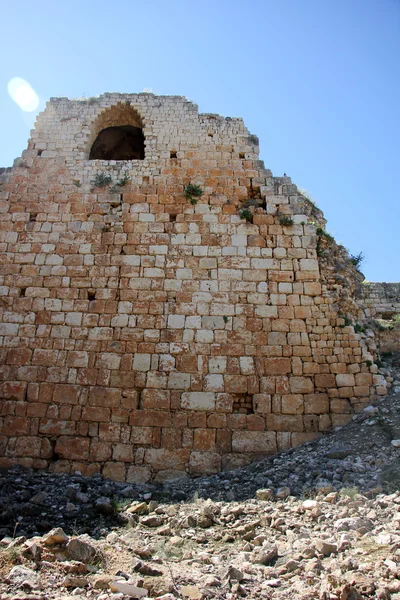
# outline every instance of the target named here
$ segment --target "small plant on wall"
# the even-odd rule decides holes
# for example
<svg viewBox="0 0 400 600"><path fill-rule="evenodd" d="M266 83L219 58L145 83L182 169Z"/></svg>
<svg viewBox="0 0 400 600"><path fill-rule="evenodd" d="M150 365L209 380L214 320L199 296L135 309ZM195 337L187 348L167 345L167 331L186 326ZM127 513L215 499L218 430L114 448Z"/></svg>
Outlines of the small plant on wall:
<svg viewBox="0 0 400 600"><path fill-rule="evenodd" d="M239 215L241 219L245 219L248 222L252 223L253 221L253 215L249 208L245 208L240 211Z"/></svg>
<svg viewBox="0 0 400 600"><path fill-rule="evenodd" d="M326 256L327 254L326 250L325 250L321 247L322 239L325 238L325 239L328 243L332 243L334 242L334 238L327 232L322 228L321 227L317 227L316 232L317 237L317 241L316 250L317 256L322 258Z"/></svg>
<svg viewBox="0 0 400 600"><path fill-rule="evenodd" d="M120 187L122 187L126 186L129 181L130 181L130 177L126 174L124 174L122 178L118 180L116 185Z"/></svg>
<svg viewBox="0 0 400 600"><path fill-rule="evenodd" d="M185 196L190 202L193 205L197 204L198 200L203 194L204 193L201 187L195 184L188 184L184 189L184 194Z"/></svg>
<svg viewBox="0 0 400 600"><path fill-rule="evenodd" d="M111 175L107 175L103 173L99 173L98 175L97 173L92 183L93 187L97 187L102 188L109 186L112 182L112 178Z"/></svg>
<svg viewBox="0 0 400 600"><path fill-rule="evenodd" d="M350 255L350 260L353 265L357 268L358 270L365 258L362 252L358 253L360 254L354 255Z"/></svg>
<svg viewBox="0 0 400 600"><path fill-rule="evenodd" d="M286 215L282 215L279 217L279 221L282 226L291 226L293 225L293 221L292 217Z"/></svg>

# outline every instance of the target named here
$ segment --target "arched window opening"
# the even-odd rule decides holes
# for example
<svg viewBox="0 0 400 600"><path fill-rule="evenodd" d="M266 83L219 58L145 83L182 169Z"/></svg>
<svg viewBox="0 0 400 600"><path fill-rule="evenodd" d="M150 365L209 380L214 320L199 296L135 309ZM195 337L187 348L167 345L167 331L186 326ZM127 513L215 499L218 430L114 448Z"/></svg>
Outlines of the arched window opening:
<svg viewBox="0 0 400 600"><path fill-rule="evenodd" d="M145 140L142 127L141 119L131 106L127 104L118 104L103 112L95 122L94 133L92 137L93 142L91 146L89 157L90 160L142 160L145 158Z"/></svg>
<svg viewBox="0 0 400 600"><path fill-rule="evenodd" d="M124 126L109 127L100 131L91 149L89 159L112 160L133 160L137 159L144 160L144 136L141 128L126 125Z"/></svg>

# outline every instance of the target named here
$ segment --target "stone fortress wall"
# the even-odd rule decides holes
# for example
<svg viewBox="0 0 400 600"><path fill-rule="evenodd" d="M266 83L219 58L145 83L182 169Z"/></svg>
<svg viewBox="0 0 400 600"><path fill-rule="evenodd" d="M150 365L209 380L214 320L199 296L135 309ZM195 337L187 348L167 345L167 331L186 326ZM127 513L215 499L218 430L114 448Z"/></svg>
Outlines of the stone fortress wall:
<svg viewBox="0 0 400 600"><path fill-rule="evenodd" d="M400 283L378 283L366 282L361 287L358 295L359 303L363 310L366 317L380 317L386 319L390 319L396 315L400 315Z"/></svg>
<svg viewBox="0 0 400 600"><path fill-rule="evenodd" d="M376 339L381 353L387 353L400 352L400 283L375 283L367 282L362 285L359 290L357 295L359 304L365 319L375 319Z"/></svg>
<svg viewBox="0 0 400 600"><path fill-rule="evenodd" d="M311 439L333 427L344 424L372 398L386 392L385 381L377 372L372 338L356 331L345 316L358 312L353 293L360 277L343 250L323 235L324 217L287 177L274 177L259 159L258 139L249 133L242 120L199 114L196 106L184 98L136 94L107 94L84 102L53 98L38 118L27 149L13 167L0 173L1 261L0 338L1 375L0 464L18 463L60 471L100 472L106 477L130 481L149 481L232 468ZM144 160L88 160L92 144L104 128L130 126L144 133ZM187 184L198 184L204 193L193 206L183 193ZM98 187L108 175L112 182ZM338 259L347 276L339 274Z"/></svg>

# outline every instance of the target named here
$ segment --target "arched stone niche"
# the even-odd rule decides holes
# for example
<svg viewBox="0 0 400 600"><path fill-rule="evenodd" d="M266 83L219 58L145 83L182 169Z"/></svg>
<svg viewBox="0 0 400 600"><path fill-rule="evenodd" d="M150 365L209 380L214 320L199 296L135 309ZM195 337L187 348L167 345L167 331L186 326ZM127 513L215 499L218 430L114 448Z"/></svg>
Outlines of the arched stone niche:
<svg viewBox="0 0 400 600"><path fill-rule="evenodd" d="M142 160L145 158L145 140L142 121L138 113L127 103L118 103L118 104L102 112L95 121L91 138L89 157L90 160Z"/></svg>

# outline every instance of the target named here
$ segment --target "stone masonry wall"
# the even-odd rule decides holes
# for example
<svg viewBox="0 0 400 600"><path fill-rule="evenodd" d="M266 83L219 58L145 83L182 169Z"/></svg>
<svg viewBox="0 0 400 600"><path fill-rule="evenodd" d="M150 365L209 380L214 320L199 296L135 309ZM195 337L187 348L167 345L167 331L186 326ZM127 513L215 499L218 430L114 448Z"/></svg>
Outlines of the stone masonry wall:
<svg viewBox="0 0 400 600"><path fill-rule="evenodd" d="M38 119L24 156L0 175L0 210L1 290L0 315L1 371L0 464L18 463L60 471L102 472L105 477L130 481L162 480L191 473L200 474L231 468L314 438L331 428L345 423L370 400L371 395L385 392L374 365L365 362L372 357L364 339L344 319L337 303L344 293L318 253L317 227L324 227L323 215L302 196L288 177L276 178L259 162L257 137L250 135L242 120L198 114L197 107L181 97L158 97L151 94L109 94L86 101L52 99ZM91 145L102 127L126 125L142 126L146 144L144 160L116 161L88 160ZM184 189L191 182L202 187L204 194L194 206L185 198ZM105 187L94 187L95 176L109 174L113 182ZM241 219L240 211L245 205L252 215Z"/></svg>
<svg viewBox="0 0 400 600"><path fill-rule="evenodd" d="M377 283L365 282L359 291L359 302L363 309L366 317L379 317L387 319L400 314L400 283Z"/></svg>
<svg viewBox="0 0 400 600"><path fill-rule="evenodd" d="M400 352L400 324L398 320L398 315L400 315L400 283L374 283L368 282L362 285L358 293L358 302L366 319L381 319L375 322L376 338L380 353L387 353Z"/></svg>

